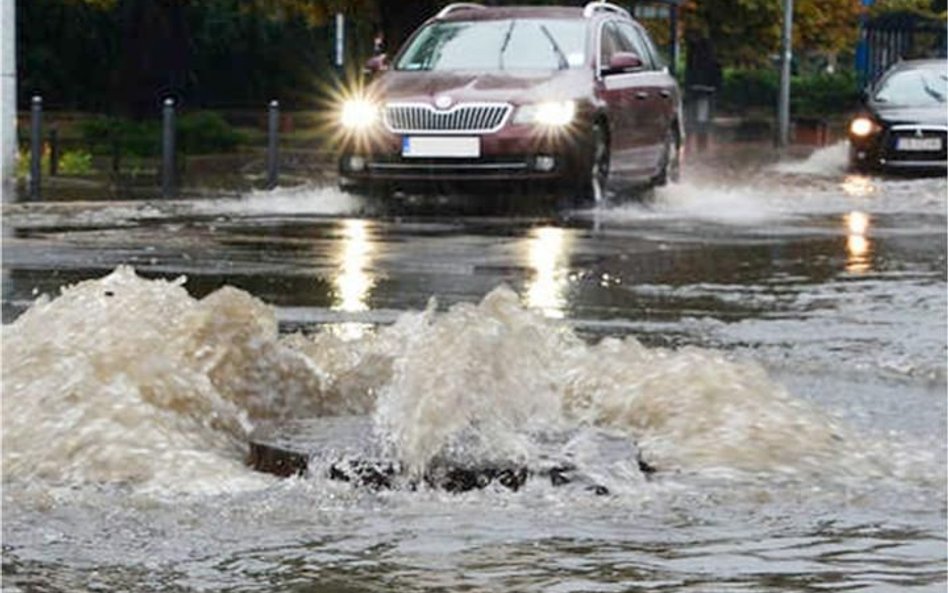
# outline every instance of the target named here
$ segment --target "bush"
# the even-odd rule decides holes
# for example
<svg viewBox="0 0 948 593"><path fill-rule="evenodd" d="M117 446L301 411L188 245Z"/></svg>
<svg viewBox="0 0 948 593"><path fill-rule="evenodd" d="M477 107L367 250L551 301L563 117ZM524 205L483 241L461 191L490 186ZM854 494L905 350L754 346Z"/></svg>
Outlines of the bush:
<svg viewBox="0 0 948 593"><path fill-rule="evenodd" d="M162 125L159 119L141 122L121 118L103 116L84 121L80 124L81 134L89 150L96 154L111 154L116 148L122 156L145 157L155 157L161 153L161 143ZM197 112L177 117L176 149L185 154L204 154L216 152L229 152L235 150L241 142L245 141L245 136L228 124L219 114L212 112Z"/></svg>
<svg viewBox="0 0 948 593"><path fill-rule="evenodd" d="M808 117L819 117L843 113L851 110L858 103L859 91L855 76L849 72L833 73L791 77L791 112L793 116ZM750 108L765 108L776 109L779 91L779 72L775 70L725 70L722 87L717 97L717 108L725 112L742 112Z"/></svg>
<svg viewBox="0 0 948 593"><path fill-rule="evenodd" d="M95 154L112 154L113 150L118 150L119 154L143 157L157 156L160 152L160 122L155 121L139 122L122 118L100 116L80 123L80 128L83 139L88 149Z"/></svg>
<svg viewBox="0 0 948 593"><path fill-rule="evenodd" d="M59 161L59 174L70 176L80 176L89 175L93 172L92 161L92 154L83 150L67 151L62 154Z"/></svg>
<svg viewBox="0 0 948 593"><path fill-rule="evenodd" d="M179 149L186 154L204 154L218 152L230 152L236 149L239 144L246 141L245 135L233 128L220 114L213 112L199 112L181 117L178 123L178 139Z"/></svg>
<svg viewBox="0 0 948 593"><path fill-rule="evenodd" d="M794 77L791 81L791 111L794 116L805 117L818 117L849 112L857 106L859 101L859 87L855 76L847 71L834 74L821 74L804 77Z"/></svg>
<svg viewBox="0 0 948 593"><path fill-rule="evenodd" d="M741 112L751 107L770 107L776 105L779 89L779 73L774 70L759 70L727 69L723 74L722 87L717 94L716 103L718 109L729 112Z"/></svg>

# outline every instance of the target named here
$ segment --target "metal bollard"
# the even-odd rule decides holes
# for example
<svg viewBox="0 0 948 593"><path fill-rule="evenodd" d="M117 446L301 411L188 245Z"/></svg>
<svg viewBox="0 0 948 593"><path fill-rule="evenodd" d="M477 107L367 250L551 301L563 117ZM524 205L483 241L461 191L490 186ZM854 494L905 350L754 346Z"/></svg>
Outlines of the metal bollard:
<svg viewBox="0 0 948 593"><path fill-rule="evenodd" d="M273 99L269 104L268 135L267 170L267 189L273 189L277 186L278 176L278 144L279 122L279 102Z"/></svg>
<svg viewBox="0 0 948 593"><path fill-rule="evenodd" d="M49 131L48 137L49 151L49 174L51 178L57 176L58 172L59 156L60 158L58 131L55 127Z"/></svg>
<svg viewBox="0 0 948 593"><path fill-rule="evenodd" d="M42 98L39 96L33 96L31 106L31 153L30 170L29 193L31 200L40 200L40 189L42 146L41 130L42 110Z"/></svg>
<svg viewBox="0 0 948 593"><path fill-rule="evenodd" d="M175 119L174 100L171 98L166 98L163 103L162 170L162 198L170 198L174 197L175 156Z"/></svg>

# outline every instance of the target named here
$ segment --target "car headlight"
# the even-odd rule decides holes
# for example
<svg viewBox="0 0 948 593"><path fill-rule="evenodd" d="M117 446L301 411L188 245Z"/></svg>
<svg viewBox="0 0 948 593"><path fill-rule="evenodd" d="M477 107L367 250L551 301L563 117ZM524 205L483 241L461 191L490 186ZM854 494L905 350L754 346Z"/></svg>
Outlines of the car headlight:
<svg viewBox="0 0 948 593"><path fill-rule="evenodd" d="M367 99L351 99L344 102L340 114L340 122L345 129L355 130L359 130L368 128L374 125L378 119L379 115L379 108L377 104Z"/></svg>
<svg viewBox="0 0 948 593"><path fill-rule="evenodd" d="M534 123L554 127L566 126L572 122L576 113L576 101L552 101L522 106L518 110L513 123L522 124L529 124Z"/></svg>
<svg viewBox="0 0 948 593"><path fill-rule="evenodd" d="M874 132L876 128L876 124L868 117L861 116L854 119L851 123L849 129L850 133L854 136L861 137L867 136Z"/></svg>

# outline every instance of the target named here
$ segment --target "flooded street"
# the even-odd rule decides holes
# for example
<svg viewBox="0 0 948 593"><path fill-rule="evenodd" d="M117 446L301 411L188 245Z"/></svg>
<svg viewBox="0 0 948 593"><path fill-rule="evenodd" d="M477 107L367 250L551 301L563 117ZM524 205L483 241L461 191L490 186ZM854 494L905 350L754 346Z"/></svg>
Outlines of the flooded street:
<svg viewBox="0 0 948 593"><path fill-rule="evenodd" d="M947 306L946 179L885 179L845 174L844 147L833 146L805 160L724 172L697 166L683 180L643 200L616 200L601 208L559 212L458 198L384 210L331 188L308 187L205 200L15 204L3 210L3 587L5 591L810 591L946 591ZM421 486L375 490L329 479L328 466L344 446L312 461L308 476L283 480L246 468L247 439L255 427L315 416L343 427L353 414L367 421L372 441L411 478L441 463L518 463L533 467L563 457L609 492L531 479L516 493L495 484L459 495ZM632 449L656 472L642 471Z"/></svg>

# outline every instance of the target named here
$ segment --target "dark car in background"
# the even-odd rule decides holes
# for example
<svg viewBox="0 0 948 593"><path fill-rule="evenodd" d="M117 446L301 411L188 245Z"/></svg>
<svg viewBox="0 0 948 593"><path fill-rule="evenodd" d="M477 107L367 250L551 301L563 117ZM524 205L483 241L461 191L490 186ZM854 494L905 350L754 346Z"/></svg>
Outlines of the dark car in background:
<svg viewBox="0 0 948 593"><path fill-rule="evenodd" d="M662 62L648 33L623 9L601 1L582 7L489 7L467 3L449 5L420 27L388 65L383 58L371 60L368 68L377 72L371 82L340 105L338 121L343 137L339 169L342 186L357 189L462 188L494 187L566 192L581 200L601 200L608 179L621 179L631 184L660 185L677 178L683 137L679 87Z"/></svg>
<svg viewBox="0 0 948 593"><path fill-rule="evenodd" d="M948 167L948 154L945 147L948 139L948 61L942 59L902 61L889 68L881 78L865 92L861 112L851 121L848 134L850 143L849 156L851 168L858 171L947 171Z"/></svg>

